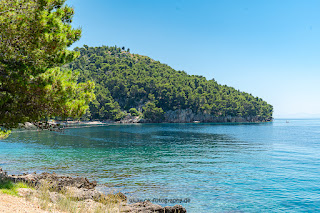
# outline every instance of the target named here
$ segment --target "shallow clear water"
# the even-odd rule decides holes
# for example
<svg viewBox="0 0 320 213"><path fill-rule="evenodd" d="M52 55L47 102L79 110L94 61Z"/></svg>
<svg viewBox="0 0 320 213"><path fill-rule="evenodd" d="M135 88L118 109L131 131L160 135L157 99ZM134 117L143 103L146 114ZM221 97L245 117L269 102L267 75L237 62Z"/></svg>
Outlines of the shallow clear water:
<svg viewBox="0 0 320 213"><path fill-rule="evenodd" d="M0 141L0 166L10 173L53 171L57 173L78 176L85 176L98 181L100 190L106 191L123 191L131 200L144 199L183 199L181 203L168 203L164 200L157 204L166 205L182 204L190 212L313 212L320 211L320 120L288 120L276 120L272 123L258 124L148 124L99 126L68 129L61 133L44 131L40 132L35 131L15 132L7 139Z"/></svg>

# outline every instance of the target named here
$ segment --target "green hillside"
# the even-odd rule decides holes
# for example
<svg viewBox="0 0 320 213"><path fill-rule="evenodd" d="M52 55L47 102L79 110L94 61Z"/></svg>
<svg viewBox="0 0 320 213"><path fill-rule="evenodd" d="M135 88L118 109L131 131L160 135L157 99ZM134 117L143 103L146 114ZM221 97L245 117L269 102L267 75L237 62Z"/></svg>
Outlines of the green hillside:
<svg viewBox="0 0 320 213"><path fill-rule="evenodd" d="M262 99L240 91L228 86L219 84L214 80L208 80L204 77L195 75L189 75L182 71L177 71L166 65L147 57L136 54L132 54L124 48L101 46L103 47L89 47L85 45L83 48L75 48L75 50L80 52L80 57L73 62L64 66L80 73L79 82L85 82L89 80L95 81L96 87L95 92L97 100L90 104L90 111L86 116L91 119L112 120L120 120L130 111L132 115L140 115L153 122L158 122L165 121L165 112L177 110L191 109L192 113L206 115L218 118L229 116L234 117L253 118L257 121L268 121L272 119L273 107Z"/></svg>

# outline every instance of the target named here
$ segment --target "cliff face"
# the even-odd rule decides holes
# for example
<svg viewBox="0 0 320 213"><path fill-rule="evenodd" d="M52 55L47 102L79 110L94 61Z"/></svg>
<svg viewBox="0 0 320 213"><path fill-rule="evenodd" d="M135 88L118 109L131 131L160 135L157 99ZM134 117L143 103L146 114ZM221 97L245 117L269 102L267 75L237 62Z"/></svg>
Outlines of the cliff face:
<svg viewBox="0 0 320 213"><path fill-rule="evenodd" d="M211 122L216 123L237 122L263 122L272 121L270 120L266 120L258 116L240 117L224 116L226 117L216 117L212 115L203 113L195 113L190 109L182 109L184 110L179 109L179 110L165 112L164 117L165 118L164 122L173 123L182 123L201 122L205 122L209 123Z"/></svg>
<svg viewBox="0 0 320 213"><path fill-rule="evenodd" d="M252 123L259 122L269 122L273 120L271 119L265 119L259 116L254 116L242 117L238 116L236 117L230 116L226 116L216 117L212 115L204 113L195 113L190 109L181 109L173 111L171 110L164 113L164 118L163 123L194 123L198 122L205 123L247 123L254 122ZM131 116L129 115L124 118L121 120L117 122L122 123L159 123L149 119L144 119L137 116Z"/></svg>

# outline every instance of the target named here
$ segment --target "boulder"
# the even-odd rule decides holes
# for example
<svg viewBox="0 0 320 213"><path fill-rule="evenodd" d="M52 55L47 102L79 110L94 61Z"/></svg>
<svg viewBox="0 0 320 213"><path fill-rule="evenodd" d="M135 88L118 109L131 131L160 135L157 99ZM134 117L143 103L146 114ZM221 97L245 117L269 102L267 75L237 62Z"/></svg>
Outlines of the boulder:
<svg viewBox="0 0 320 213"><path fill-rule="evenodd" d="M140 202L128 205L122 210L123 212L132 213L185 213L187 212L185 208L184 208L180 205L176 205L172 207L163 207L159 205L151 203L150 201L143 201L145 202Z"/></svg>
<svg viewBox="0 0 320 213"><path fill-rule="evenodd" d="M44 173L40 174L33 173L31 174L26 174L15 176L17 175L8 175L7 177L13 181L14 182L24 182L29 183L35 186L44 182L45 181L46 182L54 188L59 191L65 187L73 187L81 189L94 189L98 183L95 181L90 182L87 178L80 177L58 176L57 174L53 173L52 174L48 173Z"/></svg>

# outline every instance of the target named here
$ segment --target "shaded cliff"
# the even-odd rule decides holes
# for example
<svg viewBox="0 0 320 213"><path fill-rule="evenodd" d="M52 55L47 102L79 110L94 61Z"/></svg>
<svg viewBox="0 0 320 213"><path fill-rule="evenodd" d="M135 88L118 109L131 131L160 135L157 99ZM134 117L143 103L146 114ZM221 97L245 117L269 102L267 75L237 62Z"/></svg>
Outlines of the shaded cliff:
<svg viewBox="0 0 320 213"><path fill-rule="evenodd" d="M258 116L249 116L245 117L237 116L233 116L229 115L225 116L219 116L219 117L212 115L204 113L193 113L191 109L187 109L185 110L181 110L169 111L165 113L164 114L164 122L173 123L181 123L202 122L208 123L212 122L217 123L238 122L267 122L272 120Z"/></svg>

